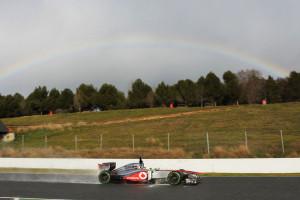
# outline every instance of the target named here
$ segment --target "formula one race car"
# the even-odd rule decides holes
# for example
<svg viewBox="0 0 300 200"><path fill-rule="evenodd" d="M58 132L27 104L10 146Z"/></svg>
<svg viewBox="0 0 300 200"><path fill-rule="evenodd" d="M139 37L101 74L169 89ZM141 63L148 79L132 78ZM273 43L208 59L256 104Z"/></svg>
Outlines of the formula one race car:
<svg viewBox="0 0 300 200"><path fill-rule="evenodd" d="M149 183L164 184L177 185L181 184L190 185L195 185L199 184L201 179L200 176L201 173L197 172L189 171L181 169L179 170L171 170L149 169L145 168L141 157L139 163L131 163L116 169L116 163L112 162L99 164L100 173L98 177L100 183L104 184L111 183Z"/></svg>

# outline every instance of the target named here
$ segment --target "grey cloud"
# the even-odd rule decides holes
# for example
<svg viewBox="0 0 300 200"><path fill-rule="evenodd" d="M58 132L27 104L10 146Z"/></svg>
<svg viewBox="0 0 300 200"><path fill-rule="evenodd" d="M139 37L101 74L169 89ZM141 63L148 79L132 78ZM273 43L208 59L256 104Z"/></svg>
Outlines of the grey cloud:
<svg viewBox="0 0 300 200"><path fill-rule="evenodd" d="M24 1L2 0L0 4L0 65L0 71L16 63L20 63L30 58L34 64L10 75L0 74L0 93L20 92L26 94L39 84L61 88L67 87L74 88L82 82L92 83L98 85L104 82L109 82L115 84L124 91L128 89L132 81L137 78L142 78L154 86L161 80L165 80L170 83L182 78L190 78L195 80L201 75L205 75L208 71L213 71L220 75L227 69L235 71L246 68L258 68L265 74L276 76L281 75L266 68L260 68L250 61L207 49L201 47L201 41L217 44L225 48L234 49L256 58L281 66L289 70L300 70L299 61L300 26L298 25L300 2L295 0L250 0L246 1L232 0L181 1L177 0L129 0L125 1L109 0L105 1L91 0L86 1L74 0ZM138 43L124 47L122 42L127 38L144 37L155 42L155 38L160 38L164 45ZM171 46L166 45L173 37L183 41L199 41L199 48L183 48L177 45ZM83 44L93 44L96 40L98 43L113 42L112 46L100 46L77 51L75 49ZM52 56L63 49L67 49L62 55ZM40 55L46 55L46 59L38 62Z"/></svg>

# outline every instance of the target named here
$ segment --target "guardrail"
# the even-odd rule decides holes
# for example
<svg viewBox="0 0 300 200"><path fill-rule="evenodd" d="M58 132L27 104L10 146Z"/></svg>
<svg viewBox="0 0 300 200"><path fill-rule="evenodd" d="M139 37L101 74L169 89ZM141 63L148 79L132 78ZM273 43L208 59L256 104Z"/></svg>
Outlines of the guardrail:
<svg viewBox="0 0 300 200"><path fill-rule="evenodd" d="M225 173L300 173L300 158L251 158L247 159L144 159L145 166L149 168L172 169L184 169L202 172ZM0 168L28 168L51 169L76 169L97 170L97 164L104 162L117 162L117 167L128 163L137 162L139 159L88 159L54 158L0 158Z"/></svg>

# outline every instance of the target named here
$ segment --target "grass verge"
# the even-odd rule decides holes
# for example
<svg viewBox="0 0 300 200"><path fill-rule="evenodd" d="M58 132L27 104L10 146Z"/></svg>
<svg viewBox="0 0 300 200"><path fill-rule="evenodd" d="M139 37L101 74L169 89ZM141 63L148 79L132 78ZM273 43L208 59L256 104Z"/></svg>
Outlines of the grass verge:
<svg viewBox="0 0 300 200"><path fill-rule="evenodd" d="M178 108L174 109L162 108L122 110L107 111L98 113L83 113L59 114L52 116L37 116L2 119L5 123L16 127L16 139L13 143L0 145L0 156L7 157L20 156L29 157L43 156L50 157L56 156L61 157L67 156L82 157L99 157L130 158L139 155L149 158L201 158L205 157L218 158L263 157L300 157L300 103L285 103L283 104L231 106L212 107L203 109L199 108ZM283 130L285 153L282 153L280 130ZM210 156L207 155L207 132L209 136ZM247 134L247 149L245 145L245 130ZM134 140L135 151L132 150ZM167 151L169 143L170 151Z"/></svg>

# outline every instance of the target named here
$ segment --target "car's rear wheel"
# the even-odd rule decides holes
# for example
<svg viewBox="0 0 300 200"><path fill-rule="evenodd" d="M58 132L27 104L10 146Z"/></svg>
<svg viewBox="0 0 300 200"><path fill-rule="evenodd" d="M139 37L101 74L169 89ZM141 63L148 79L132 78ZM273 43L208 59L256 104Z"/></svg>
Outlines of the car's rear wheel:
<svg viewBox="0 0 300 200"><path fill-rule="evenodd" d="M181 183L182 179L181 173L176 171L173 171L169 173L167 179L168 184L173 185L179 185Z"/></svg>
<svg viewBox="0 0 300 200"><path fill-rule="evenodd" d="M100 183L104 184L108 184L110 182L111 178L110 172L108 171L103 171L99 174L98 178Z"/></svg>

